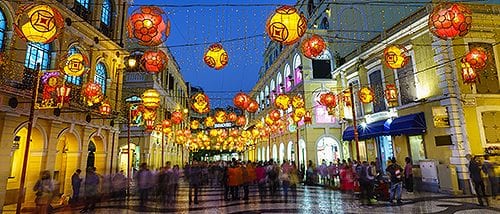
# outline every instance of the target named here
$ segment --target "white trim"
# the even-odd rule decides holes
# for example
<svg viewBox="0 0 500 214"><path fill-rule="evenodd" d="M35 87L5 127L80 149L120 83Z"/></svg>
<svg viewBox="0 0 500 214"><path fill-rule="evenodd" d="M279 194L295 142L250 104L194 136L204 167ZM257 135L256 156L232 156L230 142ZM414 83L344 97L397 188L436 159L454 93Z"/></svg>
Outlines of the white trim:
<svg viewBox="0 0 500 214"><path fill-rule="evenodd" d="M373 91L373 87L370 81L370 75L375 72L377 71L381 71L380 72L382 83L382 89L384 92L386 84L385 83L385 78L383 74L383 69L381 64L381 60L380 59L376 61L380 64L376 65L373 65L375 63L372 63L371 69L367 72L367 77L368 83L372 89ZM387 110L389 105L388 104L386 101L385 96L381 97L384 101L386 111ZM372 113L377 113L375 112L374 111L374 102L369 103L372 107ZM386 94L384 93L383 93L384 95Z"/></svg>
<svg viewBox="0 0 500 214"><path fill-rule="evenodd" d="M353 73L348 75L346 78L348 81L348 85L349 83L349 81L354 78L357 77L359 77L359 73L356 71L357 72L353 72Z"/></svg>
<svg viewBox="0 0 500 214"><path fill-rule="evenodd" d="M500 144L487 144L486 141L486 137L481 113L483 112L494 111L500 112L499 107L497 106L480 106L476 107L476 117L477 119L480 136L481 144L483 148L486 148L488 146L500 146Z"/></svg>
<svg viewBox="0 0 500 214"><path fill-rule="evenodd" d="M348 87L352 82L357 81L358 81L358 87L362 86L360 80L359 75L355 77L349 80L349 78L347 83ZM353 91L350 93L353 93L353 97L354 99L352 101L352 105L355 106L355 99L359 99L359 97L355 93L353 87ZM361 116L360 114L358 118L363 117L364 115L364 108L363 103L361 103ZM354 115L350 115L353 117L354 117ZM358 102L361 102L361 101L358 100Z"/></svg>

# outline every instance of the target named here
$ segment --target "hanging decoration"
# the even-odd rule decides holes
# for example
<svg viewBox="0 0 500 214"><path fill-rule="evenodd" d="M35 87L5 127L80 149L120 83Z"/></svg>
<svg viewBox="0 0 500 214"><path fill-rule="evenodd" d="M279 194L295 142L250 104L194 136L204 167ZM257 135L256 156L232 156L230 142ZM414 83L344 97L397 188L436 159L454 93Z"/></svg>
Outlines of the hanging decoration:
<svg viewBox="0 0 500 214"><path fill-rule="evenodd" d="M393 107L397 105L398 101L398 92L396 86L393 84L387 84L386 86L385 93L385 97L389 106L389 107Z"/></svg>
<svg viewBox="0 0 500 214"><path fill-rule="evenodd" d="M204 61L208 66L217 70L219 70L225 67L228 63L228 55L221 44L217 43L211 45L205 53L203 59Z"/></svg>
<svg viewBox="0 0 500 214"><path fill-rule="evenodd" d="M257 112L257 111L259 108L259 104L257 103L258 102L252 99L249 104L247 108L246 109L249 113L253 113Z"/></svg>
<svg viewBox="0 0 500 214"><path fill-rule="evenodd" d="M62 81L60 77L61 76L59 72L44 72L42 76L41 77L41 85L42 89L41 98L42 98L41 103L36 102L36 108L41 109L56 108L61 106L60 102L61 100L58 95L58 88L61 84L62 86Z"/></svg>
<svg viewBox="0 0 500 214"><path fill-rule="evenodd" d="M436 36L444 40L452 39L458 36L462 37L466 35L469 31L471 27L472 23L472 13L468 7L462 4L456 3L442 3L437 5L429 16L429 27L431 32Z"/></svg>
<svg viewBox="0 0 500 214"><path fill-rule="evenodd" d="M13 25L15 33L23 40L31 42L47 44L53 41L61 34L64 27L64 20L62 16L59 11L55 8L48 5L42 4L31 3L20 6L16 13L16 17L15 21Z"/></svg>
<svg viewBox="0 0 500 214"><path fill-rule="evenodd" d="M79 53L73 53L73 54L65 56L60 64L60 68L61 72L62 72L69 76L80 76L89 71L90 69L90 62L87 56L83 54Z"/></svg>
<svg viewBox="0 0 500 214"><path fill-rule="evenodd" d="M365 104L370 103L374 100L375 95L373 90L371 88L367 87L362 87L359 91L359 98L361 102Z"/></svg>
<svg viewBox="0 0 500 214"><path fill-rule="evenodd" d="M190 128L193 130L195 130L199 128L200 124L201 123L197 120L192 120L190 123Z"/></svg>
<svg viewBox="0 0 500 214"><path fill-rule="evenodd" d="M145 51L141 59L143 68L148 72L153 73L157 73L162 72L165 68L168 62L168 58L166 54L166 53L161 50L153 51L155 50L147 50L149 51Z"/></svg>
<svg viewBox="0 0 500 214"><path fill-rule="evenodd" d="M272 109L269 113L270 120L271 118L273 122L274 120L275 122L279 120L281 116L281 114L279 110L275 109L273 111Z"/></svg>
<svg viewBox="0 0 500 214"><path fill-rule="evenodd" d="M292 97L292 106L295 108L301 108L305 106L305 103L303 98L302 95L299 94Z"/></svg>
<svg viewBox="0 0 500 214"><path fill-rule="evenodd" d="M172 125L170 120L166 119L165 118L162 122L162 127L163 129L168 128L170 128Z"/></svg>
<svg viewBox="0 0 500 214"><path fill-rule="evenodd" d="M92 106L95 104L100 103L103 99L104 97L102 93L101 85L92 82L88 82L82 86L82 91L81 93L84 99L84 100L88 106Z"/></svg>
<svg viewBox="0 0 500 214"><path fill-rule="evenodd" d="M196 93L196 94L192 96L192 104L191 106L194 111L198 113L203 114L207 113L210 111L210 107L209 98L206 94L199 92L201 93Z"/></svg>
<svg viewBox="0 0 500 214"><path fill-rule="evenodd" d="M275 121L270 117L270 114L268 114L267 116L266 114L265 120L264 118L265 123L269 126L273 125Z"/></svg>
<svg viewBox="0 0 500 214"><path fill-rule="evenodd" d="M145 122L145 127L146 125L145 130L147 132L152 132L150 131L154 130L155 124L155 120L151 119L146 119Z"/></svg>
<svg viewBox="0 0 500 214"><path fill-rule="evenodd" d="M236 125L238 126L242 126L246 125L246 117L242 115L243 116L238 116L238 117L236 121Z"/></svg>
<svg viewBox="0 0 500 214"><path fill-rule="evenodd" d="M183 115L181 111L174 111L171 115L171 119L172 123L176 125L181 123L183 120Z"/></svg>
<svg viewBox="0 0 500 214"><path fill-rule="evenodd" d="M463 60L462 60L461 64L462 70L462 75L463 83L466 84L471 84L479 82L479 74L474 68L473 69L469 63Z"/></svg>
<svg viewBox="0 0 500 214"><path fill-rule="evenodd" d="M153 89L147 89L141 96L141 98L144 106L149 109L154 110L155 110L159 107L161 99L160 94L157 90Z"/></svg>
<svg viewBox="0 0 500 214"><path fill-rule="evenodd" d="M281 43L285 45L290 45L295 43L305 34L307 27L307 21L304 15L299 13L297 9L292 6L285 5L276 9L272 15L267 19L266 26L266 31L270 39L277 42Z"/></svg>
<svg viewBox="0 0 500 214"><path fill-rule="evenodd" d="M109 115L111 112L111 106L108 100L107 100L103 102L102 101L100 108L99 106L99 111L101 115Z"/></svg>
<svg viewBox="0 0 500 214"><path fill-rule="evenodd" d="M327 92L329 93L324 93L320 95L320 104L329 108L335 108L337 106L336 97L332 92Z"/></svg>
<svg viewBox="0 0 500 214"><path fill-rule="evenodd" d="M227 115L225 111L221 110L217 110L219 111L216 111L215 116L215 121L218 123L225 123L227 119Z"/></svg>
<svg viewBox="0 0 500 214"><path fill-rule="evenodd" d="M291 103L290 97L285 94L281 94L277 96L275 100L275 106L280 109L283 110L287 110L289 107Z"/></svg>
<svg viewBox="0 0 500 214"><path fill-rule="evenodd" d="M204 122L206 128L210 128L214 127L216 121L215 121L214 117L209 116L209 117L206 118Z"/></svg>
<svg viewBox="0 0 500 214"><path fill-rule="evenodd" d="M250 103L251 99L248 95L242 92L238 92L233 99L233 103L236 107L241 109L243 110L247 109Z"/></svg>
<svg viewBox="0 0 500 214"><path fill-rule="evenodd" d="M69 96L71 91L71 87L67 86L63 84L64 85L59 86L56 90L57 93L58 103L62 104L70 102L69 101Z"/></svg>
<svg viewBox="0 0 500 214"><path fill-rule="evenodd" d="M156 118L156 111L145 108L142 108L143 113L142 111L142 113L145 121L146 120L155 120Z"/></svg>
<svg viewBox="0 0 500 214"><path fill-rule="evenodd" d="M488 56L488 55L487 51L483 48L479 47L474 47L476 48L472 48L462 59L461 62L464 63L468 63L472 69L479 71L485 68L487 64Z"/></svg>
<svg viewBox="0 0 500 214"><path fill-rule="evenodd" d="M129 38L135 40L139 45L146 46L157 46L165 42L170 33L170 22L166 16L165 12L161 8L154 6L141 6L131 14L127 24L128 34Z"/></svg>
<svg viewBox="0 0 500 214"><path fill-rule="evenodd" d="M237 119L237 114L233 112L231 112L227 117L227 121L231 122L235 122Z"/></svg>
<svg viewBox="0 0 500 214"><path fill-rule="evenodd" d="M341 94L342 96L342 100L344 103L346 107L350 107L352 106L351 91L352 90L346 90Z"/></svg>
<svg viewBox="0 0 500 214"><path fill-rule="evenodd" d="M307 124L311 124L312 122L312 117L310 111L306 111L305 115L304 116L304 123Z"/></svg>
<svg viewBox="0 0 500 214"><path fill-rule="evenodd" d="M326 44L322 37L318 35L314 34L311 37L306 39L302 41L301 46L301 51L303 55L310 59L316 58L317 57L321 55L326 49Z"/></svg>
<svg viewBox="0 0 500 214"><path fill-rule="evenodd" d="M410 59L410 55L408 51L404 46L400 45L388 45L384 50L384 62L387 67L391 69L399 69L405 67L408 63Z"/></svg>

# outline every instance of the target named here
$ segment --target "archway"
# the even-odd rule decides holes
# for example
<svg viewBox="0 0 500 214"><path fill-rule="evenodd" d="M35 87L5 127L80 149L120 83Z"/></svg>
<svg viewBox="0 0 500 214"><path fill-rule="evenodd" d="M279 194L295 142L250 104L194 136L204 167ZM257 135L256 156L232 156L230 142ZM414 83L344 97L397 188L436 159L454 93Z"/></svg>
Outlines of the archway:
<svg viewBox="0 0 500 214"><path fill-rule="evenodd" d="M261 148L259 148L261 147L257 148L257 161L261 161Z"/></svg>
<svg viewBox="0 0 500 214"><path fill-rule="evenodd" d="M127 176L128 174L128 163L129 159L128 152L128 148L127 144L120 146L119 151L119 162L118 167L119 165L119 170L123 170L125 175ZM130 150L131 154L130 159L130 164L131 170L133 173L133 169L135 166L139 161L140 148L134 144L132 143L131 142Z"/></svg>
<svg viewBox="0 0 500 214"><path fill-rule="evenodd" d="M306 165L307 155L306 148L306 144L304 140L302 139L300 139L299 142L299 161L298 165L299 167L303 167L305 170Z"/></svg>
<svg viewBox="0 0 500 214"><path fill-rule="evenodd" d="M103 139L99 136L95 136L90 139L89 146L88 145L89 150L88 154L87 167L91 166L96 167L96 172L97 172L102 175L105 174L106 170L106 151L105 151ZM93 163L89 162L91 158L94 158ZM93 157L90 156L93 155Z"/></svg>
<svg viewBox="0 0 500 214"><path fill-rule="evenodd" d="M286 160L285 155L285 147L283 142L281 143L280 144L279 149L279 153L280 163L281 163L285 162L283 161Z"/></svg>
<svg viewBox="0 0 500 214"><path fill-rule="evenodd" d="M291 140L288 144L287 153L288 160L293 161L295 161L294 153L295 154L294 148L294 144Z"/></svg>
<svg viewBox="0 0 500 214"><path fill-rule="evenodd" d="M57 185L56 188L56 192L62 193L68 195L72 193L72 189L71 178L72 174L79 168L80 164L79 157L80 159L80 152L79 144L77 138L74 134L70 133L64 133L58 140L56 147L56 159L54 169L54 176L53 178Z"/></svg>
<svg viewBox="0 0 500 214"><path fill-rule="evenodd" d="M278 160L278 153L276 144L273 144L272 151L272 157L275 162L279 161Z"/></svg>
<svg viewBox="0 0 500 214"><path fill-rule="evenodd" d="M330 162L334 162L337 158L341 159L340 145L338 141L331 137L322 137L318 140L317 145L317 154L318 160L317 158L317 163L320 164L322 163L322 160L324 160L328 163Z"/></svg>

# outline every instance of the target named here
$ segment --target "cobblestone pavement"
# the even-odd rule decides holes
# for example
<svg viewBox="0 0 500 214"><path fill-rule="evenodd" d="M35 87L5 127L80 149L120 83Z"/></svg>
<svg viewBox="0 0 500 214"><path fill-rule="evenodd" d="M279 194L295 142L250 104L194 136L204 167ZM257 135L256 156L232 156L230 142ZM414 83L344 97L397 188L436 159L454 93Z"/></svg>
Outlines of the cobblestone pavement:
<svg viewBox="0 0 500 214"><path fill-rule="evenodd" d="M312 213L316 214L325 213L457 213L461 214L472 213L479 213L483 214L496 213L500 213L500 200L490 199L490 207L481 207L477 205L476 199L470 196L459 196L455 197L441 194L429 193L425 193L403 194L403 204L399 206L392 206L387 202L377 202L377 204L370 206L362 205L358 199L351 194L325 188L321 187L302 186L298 188L298 196L296 202L290 201L287 204L281 197L274 200L268 198L261 202L256 188L251 188L250 193L250 200L246 202L242 200L238 201L224 201L222 188L215 187L202 189L199 200L199 204L188 205L188 189L186 185L180 186L178 202L174 205L164 206L154 200L150 199L145 210L138 207L139 202L137 197L131 197L127 203L110 200L101 201L92 213L208 213L302 213ZM67 207L57 209L55 213L80 213L81 207ZM7 209L3 213L10 213Z"/></svg>

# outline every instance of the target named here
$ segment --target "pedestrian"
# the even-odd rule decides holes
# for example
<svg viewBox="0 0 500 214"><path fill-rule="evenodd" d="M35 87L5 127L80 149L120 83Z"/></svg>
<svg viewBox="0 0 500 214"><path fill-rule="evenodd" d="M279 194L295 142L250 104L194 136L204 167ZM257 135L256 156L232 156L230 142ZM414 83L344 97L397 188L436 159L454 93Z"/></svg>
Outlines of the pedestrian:
<svg viewBox="0 0 500 214"><path fill-rule="evenodd" d="M194 199L194 203L194 204L198 204L199 203L198 199L200 187L202 182L202 172L199 164L197 161L193 161L192 165L188 168L187 174L189 182L189 204L191 205ZM194 198L193 197L193 192L194 194Z"/></svg>
<svg viewBox="0 0 500 214"><path fill-rule="evenodd" d="M498 187L498 183L497 179L495 175L495 163L491 163L489 160L489 156L487 155L484 156L484 161L482 167L482 169L488 177L490 189L491 189L491 194L493 199L496 199Z"/></svg>
<svg viewBox="0 0 500 214"><path fill-rule="evenodd" d="M85 187L86 206L83 208L81 212L85 212L92 211L95 209L96 204L98 200L98 186L100 182L99 176L95 173L96 169L95 167L89 167L87 170L86 176L84 181Z"/></svg>
<svg viewBox="0 0 500 214"><path fill-rule="evenodd" d="M177 200L178 186L180 175L180 170L179 165L175 164L172 170L173 174L172 173L171 181L170 185L172 185L173 199L172 203L175 203Z"/></svg>
<svg viewBox="0 0 500 214"><path fill-rule="evenodd" d="M363 160L362 164L359 179L361 191L361 198L362 204L371 204L371 200L373 195L374 181L375 177L372 172L372 166L368 164L368 162Z"/></svg>
<svg viewBox="0 0 500 214"><path fill-rule="evenodd" d="M322 159L322 164L319 166L318 167L317 171L321 178L319 183L320 183L325 186L326 186L327 182L328 170L328 165L327 167L325 159Z"/></svg>
<svg viewBox="0 0 500 214"><path fill-rule="evenodd" d="M280 179L282 183L283 191L284 195L285 203L288 203L288 192L290 184L290 177L291 165L287 162L289 161L285 161L282 165L281 176L280 174Z"/></svg>
<svg viewBox="0 0 500 214"><path fill-rule="evenodd" d="M406 157L405 160L406 164L404 169L405 181L405 187L408 193L413 193L413 177L412 166L412 162L410 158L408 157Z"/></svg>
<svg viewBox="0 0 500 214"><path fill-rule="evenodd" d="M255 170L256 176L256 177L258 185L259 195L261 202L266 198L266 170L264 165L261 160Z"/></svg>
<svg viewBox="0 0 500 214"><path fill-rule="evenodd" d="M36 193L36 197L35 200L36 206L35 213L42 214L50 213L49 212L49 206L53 196L54 188L54 182L51 178L50 171L46 170L41 173L41 177L36 183L33 189Z"/></svg>
<svg viewBox="0 0 500 214"><path fill-rule="evenodd" d="M242 180L242 171L237 162L233 158L233 161L228 169L228 185L230 189L231 195L231 200L239 200L239 186L243 183Z"/></svg>
<svg viewBox="0 0 500 214"><path fill-rule="evenodd" d="M112 181L113 197L116 199L121 203L125 201L126 194L127 180L126 176L124 174L124 170L120 170L118 173L113 176Z"/></svg>
<svg viewBox="0 0 500 214"><path fill-rule="evenodd" d="M152 182L153 176L151 172L148 168L146 163L142 163L139 170L136 175L137 187L138 187L140 203L139 204L140 209L145 209L147 203L149 191L152 185Z"/></svg>
<svg viewBox="0 0 500 214"><path fill-rule="evenodd" d="M402 183L403 175L403 169L396 163L396 159L393 157L391 160L391 164L387 167L386 171L390 176L391 185L390 186L390 202L391 204L395 203L393 201L396 196L397 203L398 205L402 203L401 200Z"/></svg>
<svg viewBox="0 0 500 214"><path fill-rule="evenodd" d="M76 204L78 202L79 198L80 187L83 180L80 176L81 170L79 169L77 169L74 174L73 174L71 178L72 184L73 195L71 199L72 204Z"/></svg>
<svg viewBox="0 0 500 214"><path fill-rule="evenodd" d="M290 172L289 171L290 183L290 188L292 195L292 197L295 204L297 201L297 186L298 186L300 182L297 168L294 162L292 162L291 165L292 166Z"/></svg>
<svg viewBox="0 0 500 214"><path fill-rule="evenodd" d="M482 179L481 172L481 164L477 161L477 157L473 157L469 154L467 154L466 157L469 161L469 165L468 167L470 175L476 194L478 201L480 206L484 206L483 197L486 202L487 207L488 205L488 200L485 193L485 188L484 183Z"/></svg>

